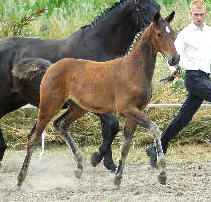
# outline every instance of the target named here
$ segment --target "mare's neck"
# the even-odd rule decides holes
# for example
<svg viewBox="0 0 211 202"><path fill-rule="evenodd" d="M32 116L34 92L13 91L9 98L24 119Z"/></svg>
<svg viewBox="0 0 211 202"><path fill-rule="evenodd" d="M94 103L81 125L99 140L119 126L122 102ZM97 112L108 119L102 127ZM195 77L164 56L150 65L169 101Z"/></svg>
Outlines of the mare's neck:
<svg viewBox="0 0 211 202"><path fill-rule="evenodd" d="M122 56L126 54L129 48L133 42L135 36L139 30L133 16L134 10L131 6L121 5L121 4L113 10L106 14L100 17L90 25L87 26L78 31L82 32L81 33L79 39L78 37L79 44L83 36L83 41L92 42L93 38L97 44L100 44L100 47L103 47L105 52L113 59ZM66 39L68 44L68 40L72 40L71 37Z"/></svg>
<svg viewBox="0 0 211 202"><path fill-rule="evenodd" d="M117 13L112 16L107 16L107 19L96 27L95 33L99 36L101 37L102 43L104 43L108 52L112 52L115 55L122 56L126 54L129 48L133 42L135 36L138 31L136 24L131 20L128 19L132 19L132 17L130 13L124 14L123 10L121 14L117 14Z"/></svg>
<svg viewBox="0 0 211 202"><path fill-rule="evenodd" d="M147 28L147 29L140 37L129 54L128 55L128 59L129 57L132 62L133 66L133 68L135 68L142 74L144 74L146 79L150 81L152 81L152 79L154 72L156 60L157 52L153 47L151 40L152 35L151 34L151 26Z"/></svg>

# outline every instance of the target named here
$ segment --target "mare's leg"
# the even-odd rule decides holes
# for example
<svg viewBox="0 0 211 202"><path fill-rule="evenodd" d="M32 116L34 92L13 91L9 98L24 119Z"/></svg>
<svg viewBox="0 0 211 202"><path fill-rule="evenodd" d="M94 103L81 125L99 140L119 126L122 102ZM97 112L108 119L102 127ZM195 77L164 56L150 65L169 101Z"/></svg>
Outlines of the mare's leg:
<svg viewBox="0 0 211 202"><path fill-rule="evenodd" d="M55 119L54 126L55 128L61 132L61 133L64 137L67 145L68 145L72 152L74 156L74 158L77 164L77 170L74 171L75 176L78 178L80 178L82 174L83 170L82 160L82 156L80 152L73 139L69 130L69 125L73 123L76 120L80 118L87 113L87 111L79 107L79 106L72 102L69 107L69 109L56 120Z"/></svg>
<svg viewBox="0 0 211 202"><path fill-rule="evenodd" d="M111 144L114 139L116 135L119 131L119 123L115 116L111 114L96 114L100 117L102 128L103 143L100 147L98 152L93 153L91 160L92 166L94 167L99 163L100 163L103 157L104 157L104 165L107 169L113 171L111 172L115 172L116 168L116 166L113 161L112 156Z"/></svg>
<svg viewBox="0 0 211 202"><path fill-rule="evenodd" d="M3 158L5 150L6 150L7 146L3 136L3 132L2 134L1 130L0 128L0 171L2 167L2 162L1 162Z"/></svg>
<svg viewBox="0 0 211 202"><path fill-rule="evenodd" d="M7 97L7 101L3 102L1 99L0 103L2 103L1 105L0 114L0 118L1 118L5 115L25 105L26 104L27 104L26 102L22 100L18 100L18 99L14 97L14 100L12 96L9 100ZM7 146L3 136L3 134L1 130L1 127L0 130L0 169L2 166L2 162L5 150L6 150ZM3 104L4 103L6 104Z"/></svg>
<svg viewBox="0 0 211 202"><path fill-rule="evenodd" d="M124 128L124 137L122 146L121 151L120 157L118 162L118 166L116 171L115 173L114 184L117 186L119 186L121 182L123 170L126 158L128 154L130 147L133 136L137 126L137 123L129 119L127 119Z"/></svg>
<svg viewBox="0 0 211 202"><path fill-rule="evenodd" d="M126 117L128 117L135 121L138 124L145 128L150 130L153 136L157 153L158 157L158 168L161 168L160 175L159 173L158 179L161 184L166 184L166 178L167 180L166 173L166 163L164 154L162 149L160 137L161 137L161 134L157 124L152 121L145 115L137 109L133 109L129 111L128 110Z"/></svg>

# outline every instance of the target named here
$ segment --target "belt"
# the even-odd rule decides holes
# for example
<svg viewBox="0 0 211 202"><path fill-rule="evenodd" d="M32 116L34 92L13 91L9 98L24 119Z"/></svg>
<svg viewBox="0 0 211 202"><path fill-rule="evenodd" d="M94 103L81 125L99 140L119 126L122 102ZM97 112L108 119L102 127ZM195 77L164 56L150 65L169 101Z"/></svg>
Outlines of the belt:
<svg viewBox="0 0 211 202"><path fill-rule="evenodd" d="M210 74L211 73L207 73L201 70L186 70L186 73L193 73L194 75L194 73L208 76L209 78Z"/></svg>

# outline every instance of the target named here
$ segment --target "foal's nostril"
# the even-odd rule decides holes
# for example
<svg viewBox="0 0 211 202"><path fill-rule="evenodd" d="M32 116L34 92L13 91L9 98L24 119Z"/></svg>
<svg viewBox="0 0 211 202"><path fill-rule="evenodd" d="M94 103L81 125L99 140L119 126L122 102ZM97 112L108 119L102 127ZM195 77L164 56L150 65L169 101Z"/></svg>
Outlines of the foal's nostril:
<svg viewBox="0 0 211 202"><path fill-rule="evenodd" d="M178 57L172 57L170 64L171 62L171 65L175 65L179 63L180 57L181 56L176 56Z"/></svg>
<svg viewBox="0 0 211 202"><path fill-rule="evenodd" d="M174 65L177 60L174 56L172 59L172 63L174 63Z"/></svg>

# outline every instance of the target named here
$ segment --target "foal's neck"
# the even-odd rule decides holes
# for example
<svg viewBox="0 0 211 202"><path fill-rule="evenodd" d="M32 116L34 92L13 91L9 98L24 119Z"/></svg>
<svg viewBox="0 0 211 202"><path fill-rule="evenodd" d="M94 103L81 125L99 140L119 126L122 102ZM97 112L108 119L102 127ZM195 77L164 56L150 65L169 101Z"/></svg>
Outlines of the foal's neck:
<svg viewBox="0 0 211 202"><path fill-rule="evenodd" d="M131 51L128 55L128 59L129 57L132 62L133 66L133 68L137 68L137 71L140 71L141 74L144 74L146 79L150 81L151 81L154 73L154 71L156 60L157 52L153 47L151 40L152 35L151 34L152 30L151 26L149 27L148 27L146 31L142 33L142 34L136 43Z"/></svg>

